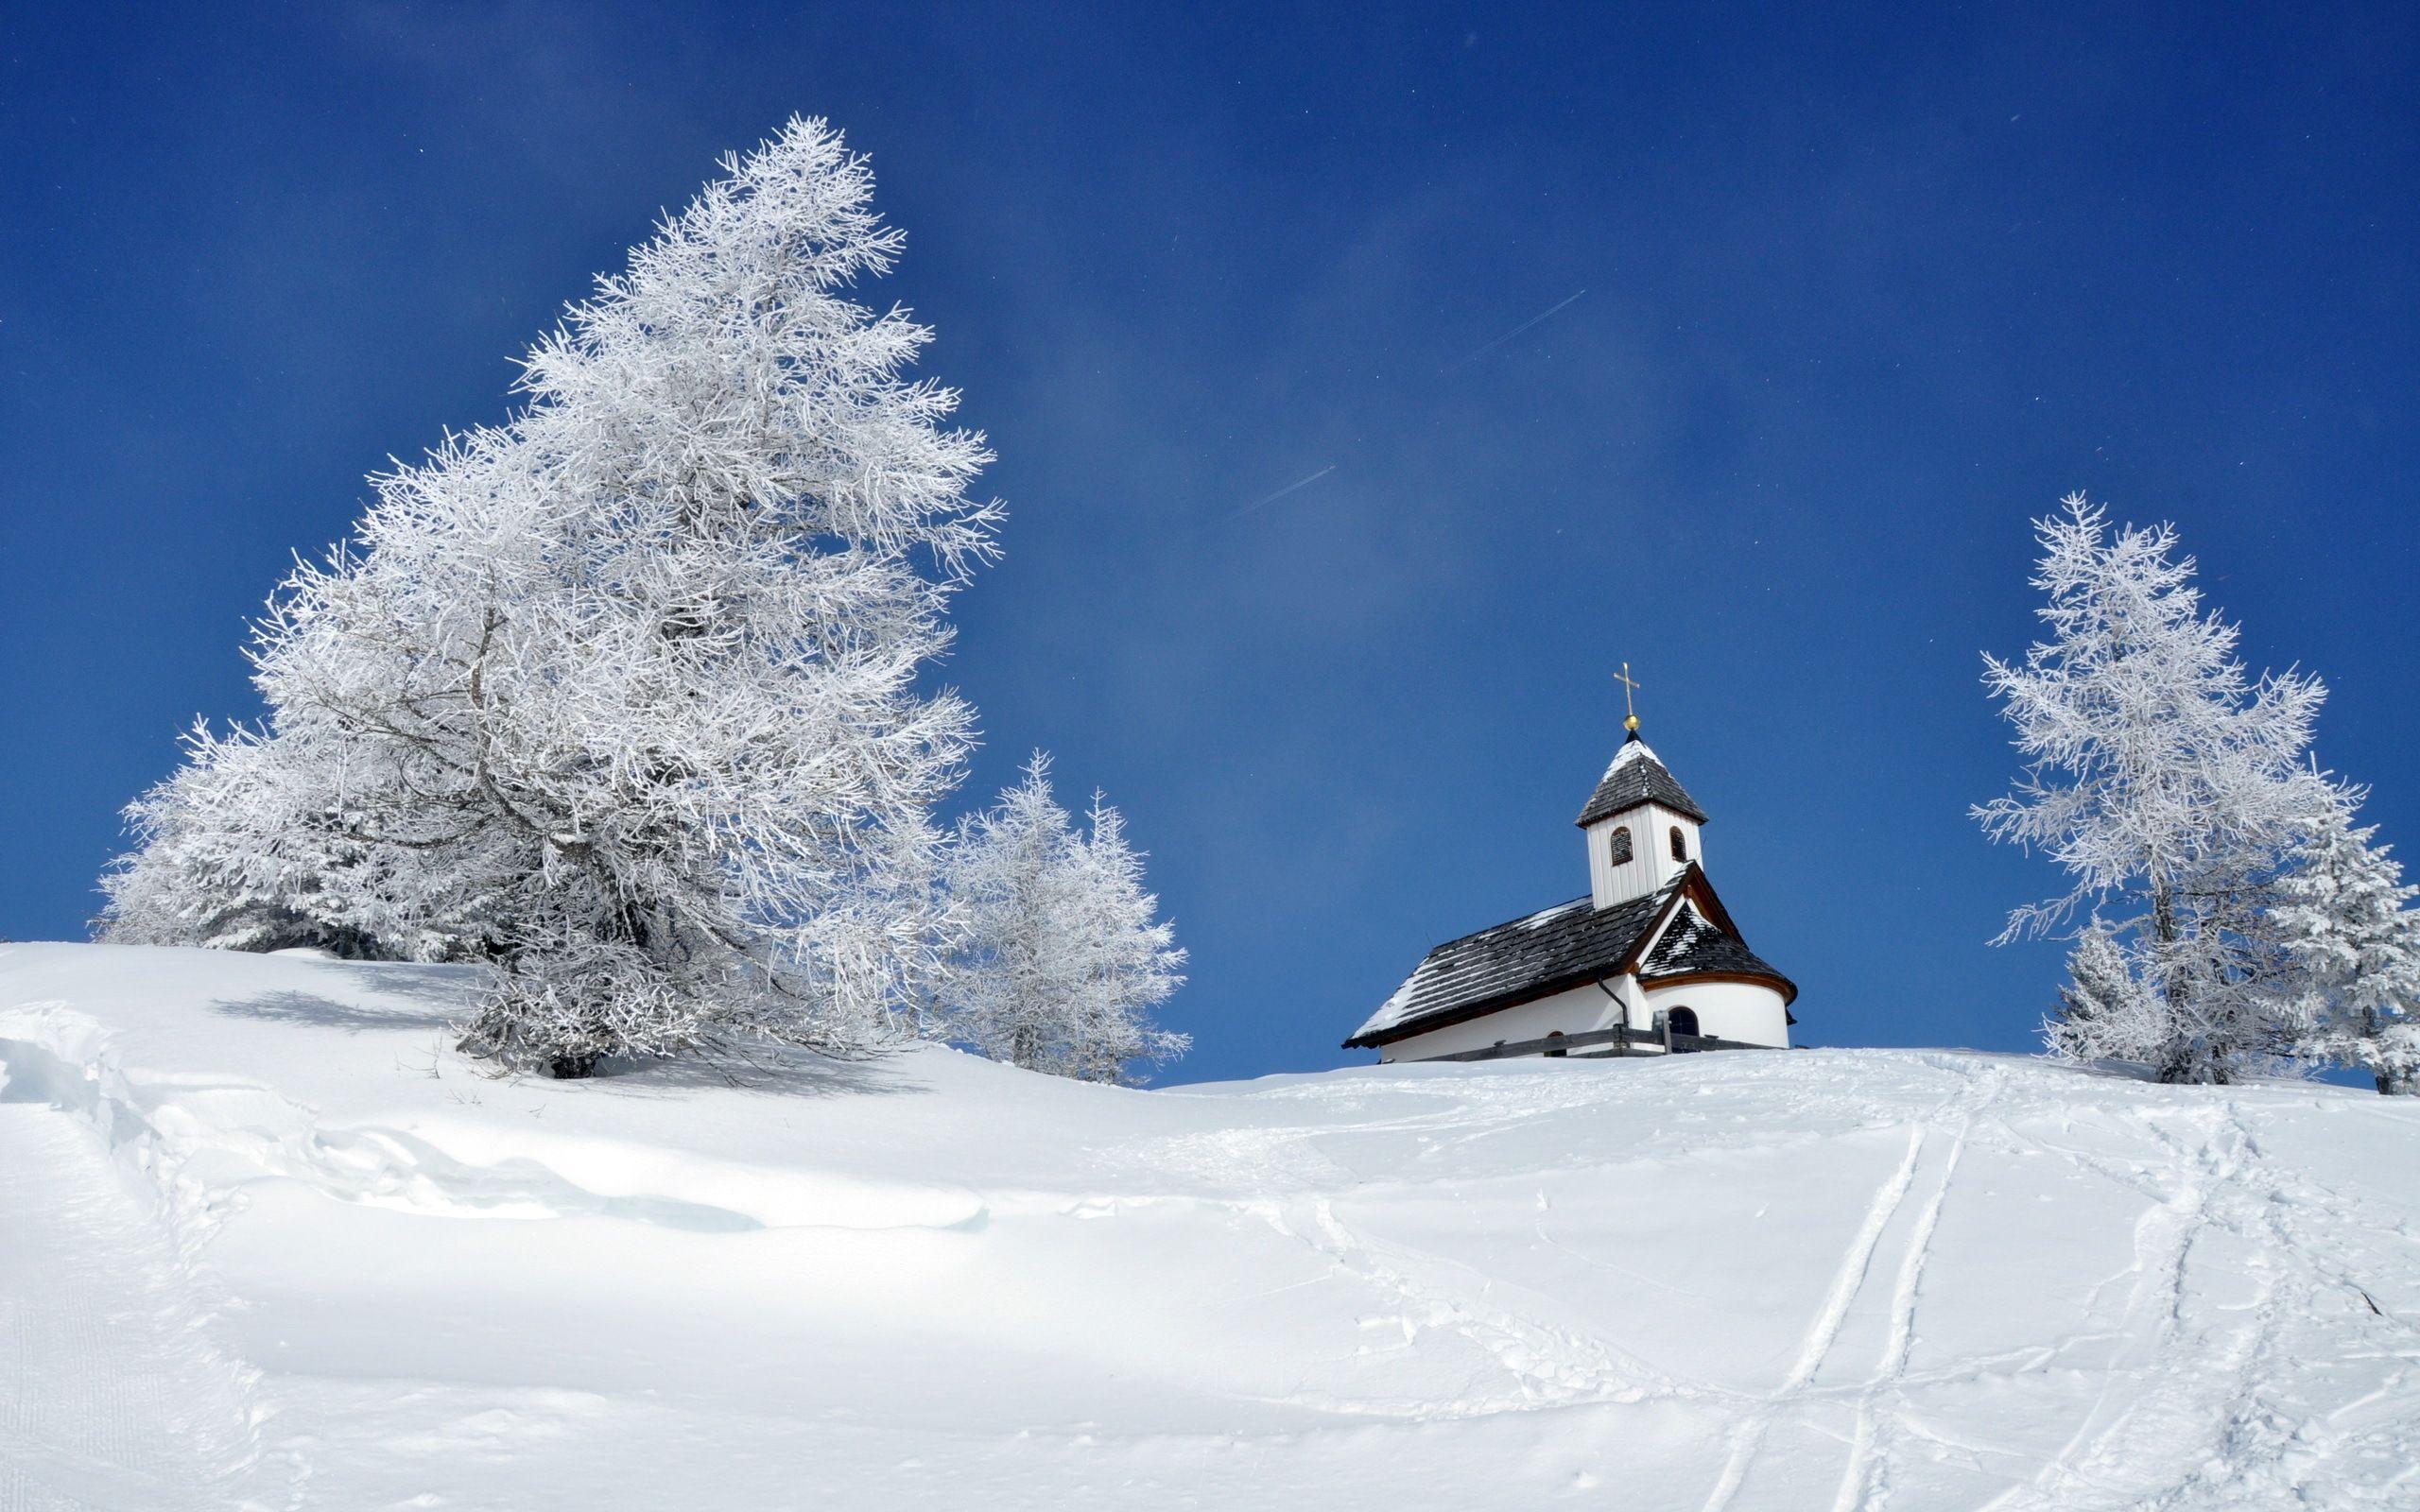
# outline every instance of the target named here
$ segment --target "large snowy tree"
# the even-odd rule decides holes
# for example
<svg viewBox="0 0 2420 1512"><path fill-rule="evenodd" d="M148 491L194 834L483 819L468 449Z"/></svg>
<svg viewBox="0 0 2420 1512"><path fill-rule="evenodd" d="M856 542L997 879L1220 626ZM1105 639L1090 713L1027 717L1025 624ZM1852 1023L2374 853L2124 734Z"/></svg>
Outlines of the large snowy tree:
<svg viewBox="0 0 2420 1512"><path fill-rule="evenodd" d="M2064 895L2014 911L2002 938L2057 931L2090 903L2099 928L2080 944L2069 1010L2048 1026L2051 1047L2066 1055L2146 1060L2164 1081L2227 1081L2247 1066L2291 1050L2300 1036L2280 988L2291 966L2268 906L2299 833L2337 795L2304 761L2325 687L2307 674L2252 678L2236 653L2238 627L2203 610L2190 558L2178 558L2172 527L2109 529L2104 512L2076 494L2036 526L2044 553L2033 580L2050 635L2017 663L1986 655L1986 685L2002 703L2027 764L2011 793L1974 810L1988 835L2048 854L2071 879Z"/></svg>
<svg viewBox="0 0 2420 1512"><path fill-rule="evenodd" d="M2376 826L2354 827L2355 795L2347 794L2311 819L2276 890L2272 915L2297 971L2292 984L2303 999L2308 1055L2370 1070L2381 1093L2420 1094L2420 914L2411 906L2420 888L2402 882L2402 868L2387 846L2374 844Z"/></svg>
<svg viewBox="0 0 2420 1512"><path fill-rule="evenodd" d="M1169 1059L1189 1047L1189 1036L1156 1028L1148 1015L1182 984L1185 952L1174 946L1172 925L1156 918L1157 899L1144 888L1142 859L1125 841L1122 816L1096 794L1082 832L1052 797L1046 756L1038 752L994 808L963 821L948 869L949 889L965 923L964 942L943 992L959 1031L985 1055L1032 1070L1104 1082L1130 1081L1137 1065Z"/></svg>
<svg viewBox="0 0 2420 1512"><path fill-rule="evenodd" d="M948 644L947 595L991 552L998 509L965 491L989 456L979 436L947 427L957 394L904 374L931 335L899 310L873 311L847 297L855 283L888 270L901 240L872 210L869 170L822 122L795 120L672 216L525 359L526 407L508 423L453 437L421 462L382 474L354 543L289 578L258 633L253 656L287 783L238 822L261 841L316 854L332 835L360 849L367 864L321 884L362 883L346 912L386 939L445 930L472 899L495 979L463 1042L511 1066L584 1075L606 1055L679 1053L743 1030L838 1049L880 1040L941 964L931 806L959 780L971 711L918 679Z"/></svg>

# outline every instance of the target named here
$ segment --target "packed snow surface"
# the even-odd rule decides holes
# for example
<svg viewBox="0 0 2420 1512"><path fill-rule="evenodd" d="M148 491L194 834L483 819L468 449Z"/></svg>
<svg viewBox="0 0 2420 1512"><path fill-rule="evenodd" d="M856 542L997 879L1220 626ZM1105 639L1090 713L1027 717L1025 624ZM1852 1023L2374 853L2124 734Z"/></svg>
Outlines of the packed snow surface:
<svg viewBox="0 0 2420 1512"><path fill-rule="evenodd" d="M0 948L0 1508L1219 1507L2051 1508L2420 1506L2420 1103L2300 1084L2183 1090L1972 1053L1815 1052L1365 1069L1142 1092L1071 1084L932 1049L863 1065L783 1057L734 1074L665 1066L577 1084L488 1078L446 1048L466 979L458 970L81 945Z"/></svg>

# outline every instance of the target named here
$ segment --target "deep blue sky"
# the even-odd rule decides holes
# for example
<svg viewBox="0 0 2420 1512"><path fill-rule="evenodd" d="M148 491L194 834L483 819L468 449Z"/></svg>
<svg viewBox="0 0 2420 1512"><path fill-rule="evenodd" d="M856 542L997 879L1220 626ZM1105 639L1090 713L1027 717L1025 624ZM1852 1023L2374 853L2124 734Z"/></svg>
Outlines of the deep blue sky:
<svg viewBox="0 0 2420 1512"><path fill-rule="evenodd" d="M2408 5L2300 15L1992 6L1910 22L1905 9L1328 8L334 7L17 7L0 29L0 937L79 937L124 800L167 770L183 722L251 714L241 630L289 558L344 532L372 467L504 411L511 357L666 207L793 112L829 116L872 161L909 255L887 289L939 330L930 362L996 444L1008 558L961 598L954 679L985 715L971 798L999 788L1033 745L1123 806L1195 964L1168 1016L1198 1040L1177 1080L1321 1066L1431 943L1580 893L1586 877L1572 818L1619 738L1614 666L1635 666L1649 738L1710 812L1708 869L1757 950L1796 977L1810 1042L2031 1047L2059 952L1987 948L2004 908L2057 885L2046 865L1985 846L1963 813L2014 768L1977 680L1979 652L2029 640L2028 520L2073 487L2179 524L2256 662L2316 667L2335 687L2320 742L2327 765L2379 785L2371 815L2420 851L2413 612L2420 30Z"/></svg>

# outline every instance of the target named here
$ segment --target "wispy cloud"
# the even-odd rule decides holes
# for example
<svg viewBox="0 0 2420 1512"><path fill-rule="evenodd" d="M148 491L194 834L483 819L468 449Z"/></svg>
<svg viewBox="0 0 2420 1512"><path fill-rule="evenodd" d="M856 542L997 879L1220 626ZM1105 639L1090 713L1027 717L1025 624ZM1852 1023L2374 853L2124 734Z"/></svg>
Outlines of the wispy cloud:
<svg viewBox="0 0 2420 1512"><path fill-rule="evenodd" d="M1562 311L1582 298L1587 291L1583 288L1564 299L1537 315L1447 364L1441 370L1449 372L1493 351Z"/></svg>
<svg viewBox="0 0 2420 1512"><path fill-rule="evenodd" d="M1304 488L1334 472L1336 468L1333 463L1312 473L1251 503L1231 511L1225 518L1229 520L1236 519L1259 509Z"/></svg>

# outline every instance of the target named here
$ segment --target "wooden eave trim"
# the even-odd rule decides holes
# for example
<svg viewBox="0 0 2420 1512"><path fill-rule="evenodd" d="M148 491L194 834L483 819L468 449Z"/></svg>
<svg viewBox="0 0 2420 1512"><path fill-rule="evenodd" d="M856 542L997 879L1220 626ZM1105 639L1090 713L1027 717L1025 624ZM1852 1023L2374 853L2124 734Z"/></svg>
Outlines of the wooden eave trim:
<svg viewBox="0 0 2420 1512"><path fill-rule="evenodd" d="M1668 988L1703 983L1732 983L1770 987L1781 991L1787 1008L1799 993L1795 984L1778 974L1715 971L1683 972L1640 979L1642 988L1652 993Z"/></svg>

